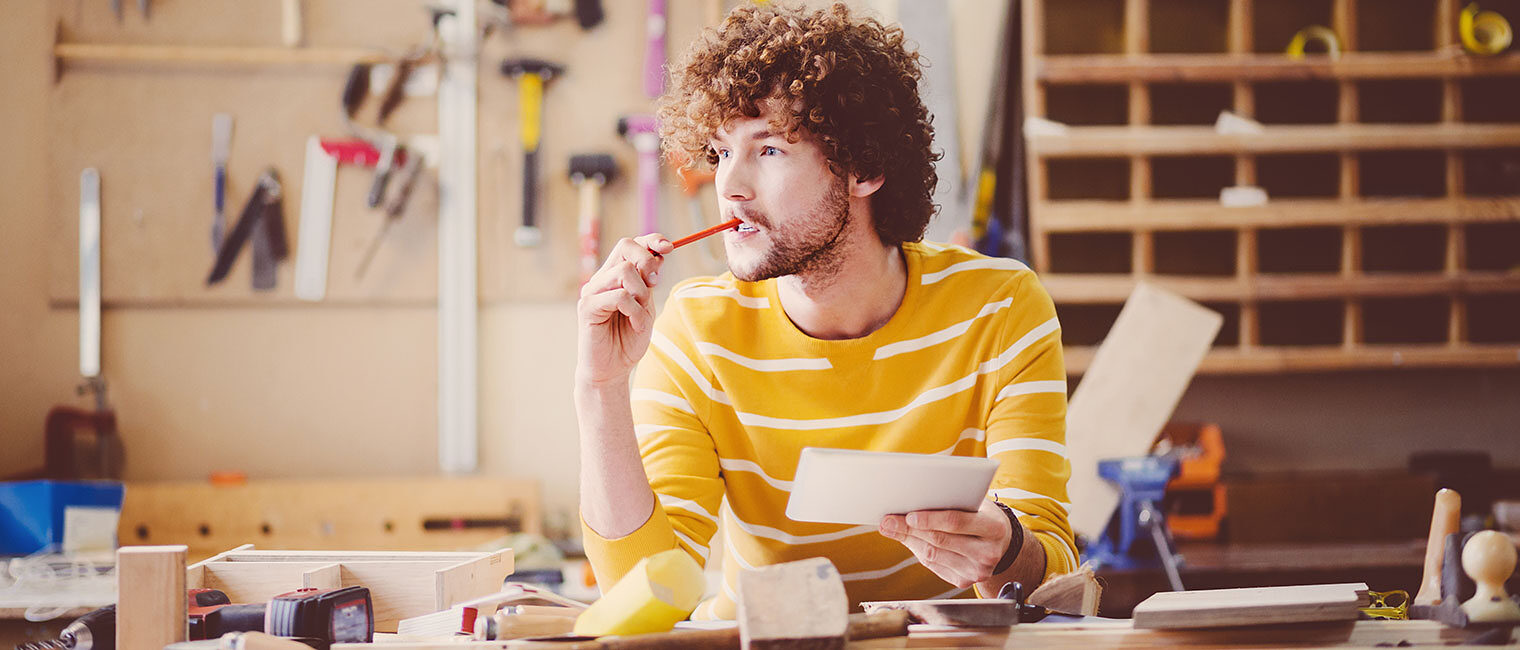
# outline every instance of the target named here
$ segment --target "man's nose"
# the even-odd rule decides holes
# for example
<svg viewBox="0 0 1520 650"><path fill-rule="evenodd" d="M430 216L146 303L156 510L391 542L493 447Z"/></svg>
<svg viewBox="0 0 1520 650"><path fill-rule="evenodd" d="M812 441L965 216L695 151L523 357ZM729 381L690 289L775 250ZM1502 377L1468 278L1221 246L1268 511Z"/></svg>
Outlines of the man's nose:
<svg viewBox="0 0 1520 650"><path fill-rule="evenodd" d="M719 197L729 201L747 201L754 198L752 173L749 165L737 160L722 161L715 175L715 188Z"/></svg>

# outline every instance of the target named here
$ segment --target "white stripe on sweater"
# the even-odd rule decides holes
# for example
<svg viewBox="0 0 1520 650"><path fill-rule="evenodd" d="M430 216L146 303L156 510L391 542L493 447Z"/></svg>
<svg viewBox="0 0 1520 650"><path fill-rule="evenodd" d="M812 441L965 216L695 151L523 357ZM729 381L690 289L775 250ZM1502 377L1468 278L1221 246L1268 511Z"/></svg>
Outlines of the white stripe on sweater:
<svg viewBox="0 0 1520 650"><path fill-rule="evenodd" d="M1067 446L1061 443L1037 438L1015 438L995 442L987 446L987 454L991 456L1007 452L1024 451L1044 451L1057 454L1063 458L1067 457Z"/></svg>
<svg viewBox="0 0 1520 650"><path fill-rule="evenodd" d="M833 367L827 358L758 359L744 356L713 343L705 342L699 342L695 345L700 353L725 359L746 368L762 372L776 372L800 370L825 370Z"/></svg>
<svg viewBox="0 0 1520 650"><path fill-rule="evenodd" d="M719 462L723 472L743 472L755 474L768 484L777 489L788 492L792 489L793 481L783 480L772 477L756 462L744 459L736 459L720 458Z"/></svg>
<svg viewBox="0 0 1520 650"><path fill-rule="evenodd" d="M896 342L882 346L875 351L874 360L882 360L900 354L916 351L951 340L967 332L975 321L1010 307L1012 297L984 305L975 316L925 336Z"/></svg>
<svg viewBox="0 0 1520 650"><path fill-rule="evenodd" d="M995 372L1039 340L1057 331L1059 327L1056 319L1052 318L1032 329L997 357L980 364L975 372L953 382L927 390L917 396L906 405L892 410L841 417L814 419L797 419L781 418L738 412L738 418L744 425L789 430L810 430L877 425L896 421L917 408L946 398L971 388L981 375Z"/></svg>
<svg viewBox="0 0 1520 650"><path fill-rule="evenodd" d="M769 307L769 300L764 297L745 296L736 289L712 285L696 284L684 287L675 293L674 297L683 299L717 297L729 298L737 302L740 306L755 309L764 309Z"/></svg>
<svg viewBox="0 0 1520 650"><path fill-rule="evenodd" d="M1027 266L1021 262L1008 258L980 258L957 263L936 272L926 273L921 276L920 285L926 285L931 284L943 279L948 276L959 272L984 269L1013 270L1029 270Z"/></svg>

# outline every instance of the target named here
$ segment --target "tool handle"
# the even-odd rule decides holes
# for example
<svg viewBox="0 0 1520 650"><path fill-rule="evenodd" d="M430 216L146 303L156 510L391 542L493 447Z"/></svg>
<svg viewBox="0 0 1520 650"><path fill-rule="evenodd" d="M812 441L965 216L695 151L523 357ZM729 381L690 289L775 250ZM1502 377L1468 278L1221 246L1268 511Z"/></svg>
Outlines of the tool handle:
<svg viewBox="0 0 1520 650"><path fill-rule="evenodd" d="M225 235L225 203L226 169L224 165L218 164L215 168L214 193L214 206L215 212L212 227L212 234L213 252L220 247Z"/></svg>
<svg viewBox="0 0 1520 650"><path fill-rule="evenodd" d="M579 214L578 221L579 227L581 284L587 282L600 265L600 215L598 209L601 183L594 178L581 181L579 188Z"/></svg>
<svg viewBox="0 0 1520 650"><path fill-rule="evenodd" d="M655 233L659 229L657 211L659 162L657 150L642 146L639 149L639 157L638 180L640 191L640 218L642 234Z"/></svg>
<svg viewBox="0 0 1520 650"><path fill-rule="evenodd" d="M648 98L658 98L664 91L665 36L666 28L666 0L649 0L646 28L647 36L647 45L645 79L645 91Z"/></svg>
<svg viewBox="0 0 1520 650"><path fill-rule="evenodd" d="M300 4L302 0L282 0L282 42L287 47L296 47L300 45L303 39L302 13Z"/></svg>
<svg viewBox="0 0 1520 650"><path fill-rule="evenodd" d="M541 241L542 235L537 225L535 211L537 195L537 170L538 150L534 148L525 150L522 174L523 178L522 211L522 225L518 228L514 238L519 247L536 247Z"/></svg>
<svg viewBox="0 0 1520 650"><path fill-rule="evenodd" d="M342 100L342 107L346 116L352 119L368 93L369 87L370 65L366 63L359 63L351 67L343 89Z"/></svg>
<svg viewBox="0 0 1520 650"><path fill-rule="evenodd" d="M1440 588L1446 537L1459 531L1461 503L1459 492L1444 487L1436 493L1424 564L1423 578L1418 592L1412 604L1426 606L1439 604L1442 599Z"/></svg>
<svg viewBox="0 0 1520 650"><path fill-rule="evenodd" d="M367 196L367 207L375 208L381 205L390 176L396 164L396 157L398 146L393 137L388 139L380 146L381 158L377 163L371 186Z"/></svg>

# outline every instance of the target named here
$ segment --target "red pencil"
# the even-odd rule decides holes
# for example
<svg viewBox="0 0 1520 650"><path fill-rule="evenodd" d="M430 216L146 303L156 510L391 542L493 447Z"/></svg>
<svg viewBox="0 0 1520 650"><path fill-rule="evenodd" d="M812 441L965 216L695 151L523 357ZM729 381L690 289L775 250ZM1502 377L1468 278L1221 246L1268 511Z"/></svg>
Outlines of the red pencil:
<svg viewBox="0 0 1520 650"><path fill-rule="evenodd" d="M738 218L734 218L720 224L710 227L676 240L672 242L673 246L673 250L680 247L702 239L717 233L735 228L743 222Z"/></svg>

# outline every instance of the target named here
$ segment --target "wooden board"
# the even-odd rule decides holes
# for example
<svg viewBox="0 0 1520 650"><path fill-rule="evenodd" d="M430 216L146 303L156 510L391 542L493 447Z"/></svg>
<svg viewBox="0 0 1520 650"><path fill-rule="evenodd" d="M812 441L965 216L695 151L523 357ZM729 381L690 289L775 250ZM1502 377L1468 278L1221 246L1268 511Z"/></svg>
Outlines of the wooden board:
<svg viewBox="0 0 1520 650"><path fill-rule="evenodd" d="M1141 629L1172 629L1245 626L1344 620L1348 621L1357 619L1359 607L1365 606L1368 586L1362 583L1229 589L1157 593L1134 608L1134 627Z"/></svg>
<svg viewBox="0 0 1520 650"><path fill-rule="evenodd" d="M1116 490L1097 475L1097 464L1100 459L1145 455L1173 411L1222 324L1221 315L1147 283L1139 283L1131 295L1071 398L1067 420L1067 442L1072 469L1068 490L1073 530L1094 540L1101 534L1120 498Z"/></svg>
<svg viewBox="0 0 1520 650"><path fill-rule="evenodd" d="M187 549L183 546L128 546L117 551L118 604L115 645L122 650L158 650L169 644L184 641L188 635L185 562Z"/></svg>
<svg viewBox="0 0 1520 650"><path fill-rule="evenodd" d="M426 528L427 522L479 519L517 520L520 531L537 533L542 531L539 485L530 479L480 478L421 478L322 480L266 480L231 486L216 486L202 481L128 482L117 536L124 543L187 543L192 557L205 557L251 541L270 549L323 549L404 551L473 549L510 533L506 527L458 528Z"/></svg>
<svg viewBox="0 0 1520 650"><path fill-rule="evenodd" d="M370 588L377 631L394 632L400 620L443 610L464 601L498 592L515 565L511 549L488 553L372 553L260 552L241 547L186 568L188 586L220 589L234 602L260 602L304 586L331 588L360 585Z"/></svg>

